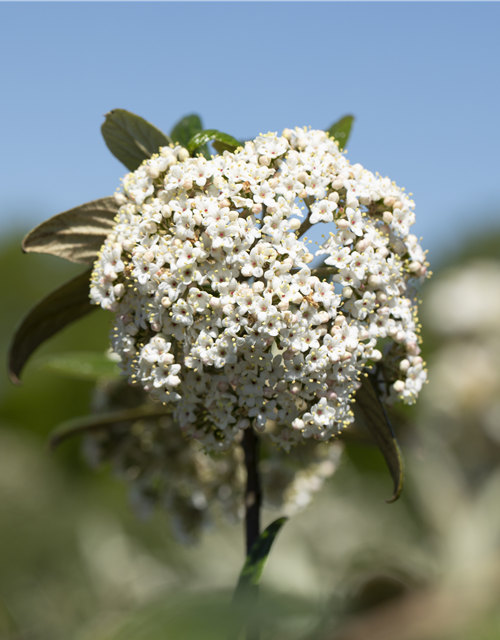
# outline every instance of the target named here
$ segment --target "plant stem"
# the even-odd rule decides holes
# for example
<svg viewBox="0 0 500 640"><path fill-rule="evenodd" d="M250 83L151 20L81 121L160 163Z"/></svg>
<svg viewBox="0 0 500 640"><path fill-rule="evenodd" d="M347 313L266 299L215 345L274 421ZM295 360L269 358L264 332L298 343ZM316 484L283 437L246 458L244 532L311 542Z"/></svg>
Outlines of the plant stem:
<svg viewBox="0 0 500 640"><path fill-rule="evenodd" d="M247 474L247 481L245 493L245 522L246 554L248 555L253 545L260 535L260 522L261 494L260 481L258 469L259 455L259 440L252 427L248 427L244 432L242 444L244 452L245 463Z"/></svg>
<svg viewBox="0 0 500 640"><path fill-rule="evenodd" d="M260 513L262 494L261 496L260 480L258 468L259 458L259 439L251 426L245 430L242 443L247 474L247 481L245 493L245 531L246 553L247 557L260 534ZM257 606L258 592L258 586L254 585L247 593L247 606L249 606L248 616L246 622L246 640L259 640L260 634Z"/></svg>

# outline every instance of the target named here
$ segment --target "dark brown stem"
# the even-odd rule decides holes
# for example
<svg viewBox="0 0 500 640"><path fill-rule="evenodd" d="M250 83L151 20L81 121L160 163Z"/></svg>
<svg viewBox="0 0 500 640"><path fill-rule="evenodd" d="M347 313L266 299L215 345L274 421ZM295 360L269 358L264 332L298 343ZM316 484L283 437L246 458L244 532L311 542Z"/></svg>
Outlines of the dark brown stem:
<svg viewBox="0 0 500 640"><path fill-rule="evenodd" d="M258 469L259 455L259 440L252 427L248 427L244 432L242 444L244 452L245 464L247 475L247 481L245 495L245 521L246 543L246 550L247 556L260 534L260 522L261 494L260 481Z"/></svg>

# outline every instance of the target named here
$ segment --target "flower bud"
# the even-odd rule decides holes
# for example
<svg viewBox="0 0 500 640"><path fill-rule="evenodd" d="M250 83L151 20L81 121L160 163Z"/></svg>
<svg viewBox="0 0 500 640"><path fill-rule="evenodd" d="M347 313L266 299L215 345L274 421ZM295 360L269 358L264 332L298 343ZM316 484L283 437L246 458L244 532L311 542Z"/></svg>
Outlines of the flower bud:
<svg viewBox="0 0 500 640"><path fill-rule="evenodd" d="M168 205L164 205L161 207L161 211L163 218L167 219L171 217L172 216L172 212L170 207Z"/></svg>
<svg viewBox="0 0 500 640"><path fill-rule="evenodd" d="M394 390L398 393L400 393L405 390L405 385L404 381L400 380L397 380L393 385Z"/></svg>
<svg viewBox="0 0 500 640"><path fill-rule="evenodd" d="M119 298L123 296L125 292L125 288L124 284L120 283L114 286L114 292L116 297Z"/></svg>
<svg viewBox="0 0 500 640"><path fill-rule="evenodd" d="M298 193L298 197L301 199L304 199L308 197L308 194L306 190L304 189Z"/></svg>
<svg viewBox="0 0 500 640"><path fill-rule="evenodd" d="M297 218L292 218L290 221L290 228L293 230L297 230L299 229L301 225L301 221Z"/></svg>
<svg viewBox="0 0 500 640"><path fill-rule="evenodd" d="M368 279L368 285L375 288L381 285L381 280L380 276L374 275L370 275Z"/></svg>
<svg viewBox="0 0 500 640"><path fill-rule="evenodd" d="M338 191L339 190L343 188L344 184L342 179L338 178L336 178L332 183L332 188Z"/></svg>
<svg viewBox="0 0 500 640"><path fill-rule="evenodd" d="M391 212L387 211L386 211L382 213L382 218L384 222L384 223L389 224L391 223L393 219L393 215Z"/></svg>
<svg viewBox="0 0 500 640"><path fill-rule="evenodd" d="M307 147L308 143L307 139L303 138L299 138L297 141L297 147L301 150L305 149Z"/></svg>
<svg viewBox="0 0 500 640"><path fill-rule="evenodd" d="M155 179L159 177L160 173L158 167L149 165L147 167L147 172L152 179Z"/></svg>
<svg viewBox="0 0 500 640"><path fill-rule="evenodd" d="M342 327L345 322L345 316L341 314L339 314L335 319L334 324L335 326Z"/></svg>
<svg viewBox="0 0 500 640"><path fill-rule="evenodd" d="M237 211L230 211L228 215L229 219L234 222L234 221L238 219L239 215Z"/></svg>
<svg viewBox="0 0 500 640"><path fill-rule="evenodd" d="M291 140L293 132L290 129L286 128L285 128L282 133L282 136L289 141Z"/></svg>
<svg viewBox="0 0 500 640"><path fill-rule="evenodd" d="M270 165L271 161L271 159L267 156L261 156L259 159L259 163L260 165L268 167Z"/></svg>
<svg viewBox="0 0 500 640"><path fill-rule="evenodd" d="M385 206L389 207L393 207L394 204L396 200L393 196L387 196L389 197L385 197L383 202Z"/></svg>
<svg viewBox="0 0 500 640"><path fill-rule="evenodd" d="M408 268L410 272L414 273L419 272L420 272L422 266L420 262L416 261L412 261L414 262L411 262Z"/></svg>
<svg viewBox="0 0 500 640"><path fill-rule="evenodd" d="M349 227L349 223L347 219L342 218L336 221L336 223L337 227L342 230L346 229Z"/></svg>
<svg viewBox="0 0 500 640"><path fill-rule="evenodd" d="M251 210L254 215L259 215L262 211L262 204L254 204Z"/></svg>
<svg viewBox="0 0 500 640"><path fill-rule="evenodd" d="M193 219L195 223L195 225L200 226L202 225L203 221L201 214L197 213L195 215L194 213Z"/></svg>
<svg viewBox="0 0 500 640"><path fill-rule="evenodd" d="M114 194L114 196L115 202L120 206L125 204L127 203L127 199L123 193L119 192L118 192Z"/></svg>
<svg viewBox="0 0 500 640"><path fill-rule="evenodd" d="M369 244L367 240L365 239L361 239L363 240L358 241L355 247L356 251L357 251L360 253L361 253L365 251Z"/></svg>
<svg viewBox="0 0 500 640"><path fill-rule="evenodd" d="M263 283L260 281L256 281L251 285L253 290L255 293L259 293L263 291L264 289L264 283Z"/></svg>
<svg viewBox="0 0 500 640"><path fill-rule="evenodd" d="M280 302L277 307L280 311L286 311L289 307L289 302L285 300Z"/></svg>
<svg viewBox="0 0 500 640"><path fill-rule="evenodd" d="M182 148L178 151L177 157L178 156L179 161L183 162L183 161L187 160L190 156L188 149Z"/></svg>
<svg viewBox="0 0 500 640"><path fill-rule="evenodd" d="M299 418L296 418L292 423L291 425L293 429L300 430L302 430L305 426L305 425L304 421Z"/></svg>
<svg viewBox="0 0 500 640"><path fill-rule="evenodd" d="M333 192L329 194L328 199L330 201L337 203L339 202L339 195L337 192Z"/></svg>
<svg viewBox="0 0 500 640"><path fill-rule="evenodd" d="M222 393L224 393L228 391L229 389L229 383L225 381L221 381L217 383L217 389Z"/></svg>
<svg viewBox="0 0 500 640"><path fill-rule="evenodd" d="M399 366L400 370L404 373L407 371L410 366L410 363L408 359L404 359L400 362Z"/></svg>
<svg viewBox="0 0 500 640"><path fill-rule="evenodd" d="M159 322L155 322L157 321L153 322L152 322L150 326L151 326L152 330L156 332L160 332L162 329L162 324Z"/></svg>
<svg viewBox="0 0 500 640"><path fill-rule="evenodd" d="M369 356L372 361L377 362L381 360L383 356L382 357L382 353L379 350L375 349L374 348L371 352L370 356Z"/></svg>
<svg viewBox="0 0 500 640"><path fill-rule="evenodd" d="M182 185L182 187L186 190L191 190L193 186L192 179L191 177L186 177L183 182Z"/></svg>
<svg viewBox="0 0 500 640"><path fill-rule="evenodd" d="M289 389L290 391L293 395L297 395L302 389L302 383L298 382L295 382L291 384Z"/></svg>
<svg viewBox="0 0 500 640"><path fill-rule="evenodd" d="M304 170L297 175L297 180L303 184L305 184L307 180L308 176L306 172Z"/></svg>
<svg viewBox="0 0 500 640"><path fill-rule="evenodd" d="M386 294L382 291L377 291L376 294L377 300L382 304L383 304L388 301L386 300L388 299Z"/></svg>
<svg viewBox="0 0 500 640"><path fill-rule="evenodd" d="M346 298L351 298L353 291L351 287L347 286L343 288L342 292L342 296Z"/></svg>

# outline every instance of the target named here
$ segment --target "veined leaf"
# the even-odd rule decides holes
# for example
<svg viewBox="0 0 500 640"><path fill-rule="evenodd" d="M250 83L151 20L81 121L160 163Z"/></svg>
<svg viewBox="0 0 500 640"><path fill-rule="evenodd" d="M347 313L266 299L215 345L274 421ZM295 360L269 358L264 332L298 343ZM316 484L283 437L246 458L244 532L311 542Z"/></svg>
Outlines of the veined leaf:
<svg viewBox="0 0 500 640"><path fill-rule="evenodd" d="M354 119L353 115L347 115L342 118L331 126L328 130L328 132L338 143L341 150L345 148L347 144L350 134Z"/></svg>
<svg viewBox="0 0 500 640"><path fill-rule="evenodd" d="M241 146L241 143L231 136L214 129L210 130L205 130L198 133L191 138L187 147L190 153L191 153L201 146L213 140L215 140L226 145L226 148L230 148L234 151L237 147Z"/></svg>
<svg viewBox="0 0 500 640"><path fill-rule="evenodd" d="M194 113L181 119L173 128L170 135L174 143L177 143L186 148L188 147L188 144L192 137L203 130L202 123L200 117Z"/></svg>
<svg viewBox="0 0 500 640"><path fill-rule="evenodd" d="M394 494L387 502L394 502L400 495L403 487L404 471L403 458L393 430L378 394L374 377L369 375L363 380L361 388L356 393L356 403L362 412L367 426L370 432L386 461L394 483Z"/></svg>
<svg viewBox="0 0 500 640"><path fill-rule="evenodd" d="M100 128L106 144L113 155L125 165L130 171L134 171L153 154L159 152L160 147L167 146L172 142L168 136L141 117L122 109L115 109L105 115L105 121Z"/></svg>
<svg viewBox="0 0 500 640"><path fill-rule="evenodd" d="M14 335L9 352L9 371L11 379L16 384L20 383L19 376L21 371L27 360L39 345L70 323L99 307L90 304L89 294L91 270L87 270L51 293L32 308L21 322Z"/></svg>
<svg viewBox="0 0 500 640"><path fill-rule="evenodd" d="M83 352L72 352L56 355L48 356L38 361L38 365L45 370L66 377L74 378L82 380L97 380L101 378L106 378L110 379L120 377L120 371L116 363L109 359L104 353L98 352Z"/></svg>
<svg viewBox="0 0 500 640"><path fill-rule="evenodd" d="M81 417L66 421L60 424L49 436L49 444L52 450L71 436L91 431L97 431L108 428L120 423L134 422L141 419L149 418L158 416L167 415L167 411L164 405L146 405L138 408Z"/></svg>
<svg viewBox="0 0 500 640"><path fill-rule="evenodd" d="M76 263L91 264L95 261L97 253L112 229L119 206L113 197L108 197L89 202L59 214L43 222L28 233L22 242L22 250L27 253L44 253L54 255Z"/></svg>
<svg viewBox="0 0 500 640"><path fill-rule="evenodd" d="M241 592L253 586L257 586L259 581L272 546L276 538L283 525L287 522L288 518L282 517L273 522L261 533L259 537L253 545L247 557L239 578L235 593L235 598Z"/></svg>

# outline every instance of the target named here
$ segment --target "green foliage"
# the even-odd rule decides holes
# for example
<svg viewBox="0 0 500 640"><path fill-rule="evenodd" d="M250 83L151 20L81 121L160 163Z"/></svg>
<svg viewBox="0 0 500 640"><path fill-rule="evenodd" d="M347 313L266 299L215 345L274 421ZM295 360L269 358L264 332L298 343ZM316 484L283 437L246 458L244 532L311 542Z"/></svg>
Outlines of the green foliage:
<svg viewBox="0 0 500 640"><path fill-rule="evenodd" d="M109 379L120 377L120 371L116 363L109 359L104 353L96 352L81 352L73 352L48 356L38 361L38 364L41 369L67 377L83 380L89 380L96 381L103 378Z"/></svg>
<svg viewBox="0 0 500 640"><path fill-rule="evenodd" d="M25 253L45 253L57 256L76 263L91 264L95 261L97 254L114 224L114 220L119 208L114 197L108 197L89 202L59 214L43 222L27 234L22 243L22 248Z"/></svg>
<svg viewBox="0 0 500 640"><path fill-rule="evenodd" d="M69 324L98 308L91 304L89 298L89 287L91 270L87 270L55 290L43 299L30 310L16 331L10 348L9 359L9 370L12 381L18 383L21 370L30 356L39 345Z"/></svg>
<svg viewBox="0 0 500 640"><path fill-rule="evenodd" d="M266 562L272 546L279 532L288 519L284 516L274 521L264 530L256 541L247 557L243 568L240 574L239 580L236 588L235 597L239 594L252 587L258 585L260 579Z"/></svg>
<svg viewBox="0 0 500 640"><path fill-rule="evenodd" d="M198 133L191 138L187 146L190 153L193 153L195 150L213 140L217 141L227 149L233 151L242 144L231 136L214 129L210 130L205 130Z"/></svg>
<svg viewBox="0 0 500 640"><path fill-rule="evenodd" d="M160 147L167 146L171 143L171 139L161 131L141 117L122 109L115 109L106 114L105 121L100 128L106 144L113 155L125 165L130 171L134 171L146 160L150 158L152 154L158 153Z"/></svg>
<svg viewBox="0 0 500 640"><path fill-rule="evenodd" d="M328 133L337 141L341 150L345 148L347 144L350 134L354 120L354 116L348 115L342 118L336 122L328 129Z"/></svg>
<svg viewBox="0 0 500 640"><path fill-rule="evenodd" d="M149 418L168 414L163 405L146 405L141 407L119 411L86 416L72 419L60 424L50 436L50 445L52 449L71 436L80 434L89 431L98 431L118 424L131 423L141 419Z"/></svg>
<svg viewBox="0 0 500 640"><path fill-rule="evenodd" d="M188 149L188 144L192 137L203 130L202 122L200 118L197 114L192 114L182 118L172 129L170 136L174 143L179 144Z"/></svg>
<svg viewBox="0 0 500 640"><path fill-rule="evenodd" d="M369 375L364 379L360 389L356 393L356 404L362 412L366 426L385 459L394 483L394 495L386 502L394 502L400 495L403 487L404 469L402 455L393 430L377 391L373 377Z"/></svg>

